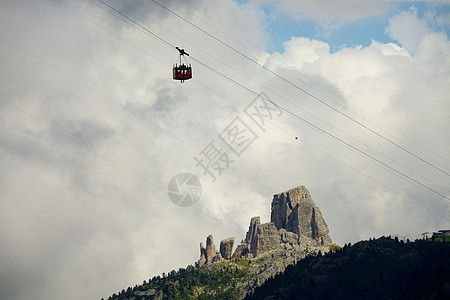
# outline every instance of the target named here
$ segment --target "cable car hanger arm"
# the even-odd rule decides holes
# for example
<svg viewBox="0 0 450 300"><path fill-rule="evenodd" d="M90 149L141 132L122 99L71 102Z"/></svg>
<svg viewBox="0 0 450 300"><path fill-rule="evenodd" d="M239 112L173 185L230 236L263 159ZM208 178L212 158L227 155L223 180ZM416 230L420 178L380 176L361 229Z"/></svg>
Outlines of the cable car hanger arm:
<svg viewBox="0 0 450 300"><path fill-rule="evenodd" d="M189 56L189 54L184 51L186 50L182 49L181 49L176 46L176 48L180 53L180 55L184 55Z"/></svg>

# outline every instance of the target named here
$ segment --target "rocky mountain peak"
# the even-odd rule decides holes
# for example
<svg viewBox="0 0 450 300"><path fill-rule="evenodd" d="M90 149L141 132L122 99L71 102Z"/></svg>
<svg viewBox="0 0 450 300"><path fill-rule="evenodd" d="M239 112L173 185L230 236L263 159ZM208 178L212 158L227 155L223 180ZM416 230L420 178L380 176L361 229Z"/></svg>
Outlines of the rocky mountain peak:
<svg viewBox="0 0 450 300"><path fill-rule="evenodd" d="M320 209L316 206L308 190L305 186L300 186L284 192L274 195L272 202L271 216L271 220L275 225L278 230L283 229L289 232L293 232L299 236L304 236L312 239L318 242L322 245L327 244L332 242L330 237L328 228L326 223L322 216Z"/></svg>
<svg viewBox="0 0 450 300"><path fill-rule="evenodd" d="M250 222L249 228L246 234L245 242L249 245L251 244L253 238L254 239L256 235L256 229L260 224L260 217L258 216L256 217L252 217L251 221Z"/></svg>
<svg viewBox="0 0 450 300"><path fill-rule="evenodd" d="M208 236L205 249L201 243L200 248L201 255L197 265L202 265L225 259L226 260L234 258L249 258L257 257L266 252L288 245L295 248L302 248L306 246L314 247L327 245L332 243L328 228L319 208L314 203L308 189L304 186L300 186L275 195L274 194L271 207L271 222L261 224L260 217L253 217L250 222L248 230L246 234L245 240L240 243L233 254L231 255L234 242L234 238L229 238L221 241L220 246L220 252L215 250L212 235Z"/></svg>

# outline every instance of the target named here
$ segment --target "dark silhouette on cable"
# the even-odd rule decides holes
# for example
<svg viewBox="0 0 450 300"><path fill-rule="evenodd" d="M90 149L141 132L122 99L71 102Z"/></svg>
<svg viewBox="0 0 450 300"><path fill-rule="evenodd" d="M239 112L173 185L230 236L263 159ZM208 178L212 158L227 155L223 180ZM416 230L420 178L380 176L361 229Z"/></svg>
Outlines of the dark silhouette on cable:
<svg viewBox="0 0 450 300"><path fill-rule="evenodd" d="M189 54L184 51L186 50L182 49L181 49L177 47L176 48L180 53L180 55L184 55L189 56Z"/></svg>

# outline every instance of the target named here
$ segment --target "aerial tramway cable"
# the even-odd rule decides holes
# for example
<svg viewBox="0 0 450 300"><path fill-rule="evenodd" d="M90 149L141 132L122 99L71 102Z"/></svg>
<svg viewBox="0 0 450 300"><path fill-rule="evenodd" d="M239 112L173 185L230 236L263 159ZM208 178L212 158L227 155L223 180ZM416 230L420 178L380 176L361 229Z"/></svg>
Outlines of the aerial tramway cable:
<svg viewBox="0 0 450 300"><path fill-rule="evenodd" d="M259 56L260 55L244 44L226 33L221 29L223 28L227 30L260 51L266 52L266 50L256 43L250 40L244 36L220 22L215 18L211 17L206 13L195 7L186 0L182 0L185 4L195 11L203 15L219 26L219 28L212 25L203 19L199 18L200 19L234 41L240 44L254 53ZM368 113L361 108L353 104L349 103L347 104L360 112L353 111L358 115L361 113L363 117L370 117L386 128L394 132L398 135L404 138L425 150L447 163L450 163L450 161L421 144L398 131L369 113ZM325 91L343 101L345 101L344 98L328 88L318 83L306 74L300 72L300 75L304 76L320 89L317 88L297 77L287 70L283 69L283 72L309 86L313 89L322 94L331 101L339 105L343 105L324 94ZM405 141L401 141L405 144L439 165L441 163ZM393 135L372 122L366 119L367 122L388 134L394 137ZM286 67L288 67L286 63L276 58L273 59ZM131 8L119 0L115 0L131 9ZM323 92L319 89L325 90Z"/></svg>
<svg viewBox="0 0 450 300"><path fill-rule="evenodd" d="M273 71L268 68L250 57L226 43L188 20L155 0L151 0L161 7L189 24L228 48L242 56L253 63L254 63L268 72L285 82L331 109L336 112L357 124L367 130L393 145L411 155L417 159L423 162L444 174L450 177L450 173L429 162L395 142L386 137L372 129L371 128L345 113L329 104L323 100L302 88L296 84Z"/></svg>
<svg viewBox="0 0 450 300"><path fill-rule="evenodd" d="M275 106L289 114L291 116L303 122L311 127L328 136L352 149L357 152L378 163L404 178L409 180L412 183L416 185L423 190L431 192L441 197L446 200L450 200L450 198L420 182L417 180L392 167L367 153L350 144L303 118L275 103L270 99L265 98L266 101L270 102ZM176 47L140 24L108 4L101 0L97 0L102 3L139 27L156 39L171 47L176 48ZM259 96L259 94L247 87L228 76L202 62L191 56L191 59L195 61L246 90L251 93ZM281 78L282 77L263 66L261 66L270 72ZM239 51L227 45L228 46L238 53ZM314 98L320 99L306 92ZM161 6L157 1L151 0ZM227 44L219 40L222 44L226 45ZM253 60L249 56L248 59Z"/></svg>
<svg viewBox="0 0 450 300"><path fill-rule="evenodd" d="M411 169L399 162L391 158L375 149L371 146L365 143L343 131L335 126L324 120L312 113L306 110L294 102L291 101L269 88L266 89L270 91L277 96L286 101L294 106L299 109L330 126L334 128L346 136L357 141L363 145L374 151L380 155L395 163L419 177L439 187L444 190L449 191L448 189L435 182L433 182L427 178ZM149 19L145 16L128 5L124 3L119 0L114 0L135 13L145 18L157 26L167 31L173 35L194 47L191 43L178 35L168 30L156 23ZM260 85L262 84L256 81L252 78L238 70L224 63L218 59L210 55L201 49L199 50L220 63L234 71L240 74L246 78ZM180 51L180 55L182 53L178 47L175 47Z"/></svg>

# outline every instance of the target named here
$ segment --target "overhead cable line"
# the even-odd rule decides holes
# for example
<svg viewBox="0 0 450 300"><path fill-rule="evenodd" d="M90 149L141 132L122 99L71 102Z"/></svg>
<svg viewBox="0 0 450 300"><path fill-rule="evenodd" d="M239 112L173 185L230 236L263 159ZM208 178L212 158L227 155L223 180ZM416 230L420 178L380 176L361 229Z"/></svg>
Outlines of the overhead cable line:
<svg viewBox="0 0 450 300"><path fill-rule="evenodd" d="M338 109L334 107L318 97L307 91L291 81L278 74L252 58L219 39L205 30L163 5L155 0L151 0L155 3L176 16L183 20L189 24L223 45L242 56L248 60L254 63L278 78L314 99L336 112L350 120L369 131L386 141L411 155L417 159L423 162L444 174L450 177L450 173L449 173L420 157L402 146L379 133L352 117ZM103 3L103 0L98 0Z"/></svg>
<svg viewBox="0 0 450 300"><path fill-rule="evenodd" d="M158 41L162 42L172 48L176 48L176 46L174 46L165 40L153 33L143 26L133 20L118 10L112 7L103 1L102 0L98 0L114 11L119 14L127 20L138 26L142 29L147 33L151 34L151 37L155 37ZM256 181L248 175L241 172L231 167L230 168L230 169L243 176L260 184L269 190L274 190L270 188L264 183ZM181 138L169 132L171 135L194 148L198 150L200 150L199 148L183 138ZM135 114L134 112L123 106L112 101L114 103L133 114ZM140 116L137 116L145 121L149 121ZM94 3L96 6L102 9L101 7ZM92 0L87 0L92 3L93 3ZM110 14L116 17L118 17L116 15L112 14ZM106 97L105 95L102 96Z"/></svg>
<svg viewBox="0 0 450 300"><path fill-rule="evenodd" d="M143 30L148 33L153 37L157 37L157 40L162 41L163 41L163 43L170 46L170 47L174 47L174 46L165 40L155 34L147 29L147 28L141 25L135 21L116 9L107 4L103 1L99 0L100 1L113 10L117 13L124 17L131 22L136 25ZM433 212L433 211L421 205L419 205L431 212ZM256 95L260 95L253 91L251 92L255 94ZM264 100L270 101L270 99L266 99ZM213 70L216 72L218 71ZM441 195L442 197L442 194L438 194ZM200 62L197 60L196 60L196 61ZM208 68L210 68L209 65ZM239 84L239 85L243 86L240 84ZM414 202L418 203L415 201L414 201ZM437 215L441 216L438 214L437 214Z"/></svg>
<svg viewBox="0 0 450 300"><path fill-rule="evenodd" d="M307 120L295 114L269 99L269 98L260 97L282 110L294 118L299 120L320 132L335 140L336 140L357 152L378 163L392 171L417 184L421 187L447 200L450 200L450 198L420 182L415 179L392 167L378 159L352 145L338 137L330 133ZM231 81L242 88L253 94L258 96L258 93L245 86L228 76L196 59L196 58L191 56L191 59L223 77Z"/></svg>
<svg viewBox="0 0 450 300"><path fill-rule="evenodd" d="M293 102L287 99L278 93L269 88L266 89L270 91L275 95L279 97L297 108L330 126L334 128L346 136L357 141L363 145L374 151L380 155L393 162L421 178L435 185L448 192L450 192L448 189L435 182L434 182L404 165L400 162L396 161L385 154L377 150L371 146L354 137L312 113ZM261 84L252 78L238 70L235 69L227 65L218 59L214 57L209 54L178 35L168 30L144 16L144 15L134 9L128 5L119 0L114 0L135 13L145 18L157 26L169 32L178 38L198 49L203 53L227 67L243 76L249 80L261 86Z"/></svg>
<svg viewBox="0 0 450 300"><path fill-rule="evenodd" d="M245 47L245 45L224 32L221 28L224 28L248 43L260 51L266 52L266 50L254 42L227 26L220 22L215 18L211 17L206 13L195 7L186 0L181 0L193 10L203 15L221 27L219 28L212 25L203 19L200 19L234 41ZM353 104L347 103L361 113L363 118L369 117L380 123L388 129L434 155L446 163L450 163L450 161L421 144L388 125L389 124L384 123L374 116ZM346 101L344 98L325 86L318 83L306 74L300 72L300 75L305 77L321 89L326 91L340 100ZM342 106L339 102L334 100L325 94L324 92L302 80L296 77L292 73L282 69L284 73L296 79L325 96L326 98L335 103ZM442 164L440 162L413 146L404 141L403 142L408 146L438 164ZM366 119L367 122L393 137L392 133L387 132L386 130ZM286 63L279 59L270 57L286 67L290 67ZM119 0L115 0L128 7L130 7ZM252 52L261 57L259 54L254 51ZM357 115L358 112L354 111Z"/></svg>
<svg viewBox="0 0 450 300"><path fill-rule="evenodd" d="M387 188L396 194L409 201L411 201L432 213L446 220L450 220L447 216L442 215L424 205L420 201L415 200L411 197L408 197L404 194L396 190L392 187L369 175L361 171L335 156L331 154L308 142L300 137L297 138L308 146L337 161L356 172ZM213 90L208 86L200 82L196 82L196 84L199 84L205 88L208 89L219 96L238 105L239 104L235 102L221 94ZM294 134L283 128L272 123L272 125L290 136L294 136ZM267 122L271 123L270 121Z"/></svg>
<svg viewBox="0 0 450 300"><path fill-rule="evenodd" d="M59 129L31 114L14 104L0 97L0 101L1 101L18 111L26 115L30 118L48 127L53 131L77 144L79 146L93 153L102 159L110 163L134 176L144 182L163 192L168 192L165 188L158 185L141 176L135 171L126 167L112 159L104 155L81 142L62 130ZM54 70L69 78L78 84L83 86L97 93L112 103L117 105L126 111L134 115L140 119L160 128L176 138L198 150L199 148L188 141L179 137L165 129L137 114L126 106L114 101L104 94L96 90L91 86L78 80L69 74L63 71L36 55L26 50L5 38L0 35L0 39L4 41L14 48L18 49ZM215 219L214 217L208 216L203 212L193 206L189 207L198 213L211 219ZM220 220L216 219L220 223L226 227L228 227L235 232L239 233L241 232ZM251 180L255 180L249 176L231 168L237 173L246 177ZM263 183L257 182L270 191L274 190Z"/></svg>
<svg viewBox="0 0 450 300"><path fill-rule="evenodd" d="M182 0L185 4L189 6L196 11L199 12L216 23L220 25L220 27L222 27L228 30L243 40L247 41L248 43L252 45L258 49L264 51L264 52L266 51L259 46L259 45L254 42L249 40L239 33L228 27L222 24L215 19L211 17L205 13L194 7L189 3L185 0ZM227 36L231 38L235 41L239 43L236 39L234 39L225 33L220 29L216 27L214 28L217 30L218 30ZM239 44L243 45L242 43Z"/></svg>
<svg viewBox="0 0 450 300"><path fill-rule="evenodd" d="M165 193L168 191L165 188L157 184L156 184L142 176L137 172L119 163L82 142L76 139L69 134L64 131L33 115L7 100L0 98L0 102L1 101L18 111L26 115L30 118L44 125L56 133L60 135L73 142L79 146L85 149L111 164L127 172L133 176L144 182ZM192 206L189 207L202 215L214 219L219 222L223 225L238 233L241 232L220 220L214 218L205 214L200 210Z"/></svg>
<svg viewBox="0 0 450 300"><path fill-rule="evenodd" d="M73 236L61 230L61 229L35 214L30 211L23 208L23 207L12 201L6 197L0 194L1 197L7 201L11 203L20 209L24 210L27 213L44 223L70 238L74 240L78 243L94 252L117 265L127 271L136 275L134 272L129 270L125 267L115 262L111 259L94 249L80 240ZM33 118L35 118L35 117L23 111L22 112L28 115ZM74 141L76 141L69 136L63 135L71 139ZM40 60L45 63L46 62L41 59ZM71 75L65 74L66 76L70 76ZM144 178L138 177L142 180ZM132 175L136 176L136 173ZM76 82L80 83L79 81ZM17 107L14 108L18 109ZM79 144L78 141L77 144ZM40 121L42 120L37 120Z"/></svg>
<svg viewBox="0 0 450 300"><path fill-rule="evenodd" d="M74 241L99 256L107 260L118 267L135 276L140 279L145 278L142 274L140 275L129 269L123 265L117 262L104 254L81 240L73 235L65 231L59 227L55 225L41 217L37 214L33 212L2 194L0 192L0 197L11 204L18 208L47 226L52 228L57 231L61 234Z"/></svg>
<svg viewBox="0 0 450 300"><path fill-rule="evenodd" d="M33 55L33 56L38 59L42 62L47 64L48 66L48 63L47 63L38 57L37 57ZM61 72L61 71L57 69L53 66L50 66L54 69L60 72ZM66 73L63 74L70 77L71 76ZM83 85L87 87L90 87L85 84ZM77 79L76 82L80 83ZM28 51L27 53L31 55L33 54L30 54ZM72 76L71 79L74 79L75 80ZM429 210L428 208L424 207L425 208ZM121 107L123 108L122 105ZM432 212L431 209L430 211ZM22 48L21 50L23 50ZM130 112L132 112L131 110ZM439 215L438 213L437 215ZM226 225L225 223L224 225Z"/></svg>
<svg viewBox="0 0 450 300"><path fill-rule="evenodd" d="M420 202L415 200L412 198L405 195L377 179L359 170L335 156L311 144L302 138L298 137L299 141L300 140L308 146L337 161L349 168L364 176L385 187L407 200L411 201L432 213L446 220L450 220L447 216L442 215L424 205ZM219 96L238 105L238 103L213 90L207 85L200 82L194 82L200 85L205 88L208 89ZM294 134L283 128L272 123L272 125L292 137ZM249 175L241 174L251 179L252 179ZM439 185L441 188L445 189L447 188L442 187ZM271 123L270 121L267 122Z"/></svg>
<svg viewBox="0 0 450 300"><path fill-rule="evenodd" d="M439 196L446 200L450 200L450 198L420 182L415 179L392 167L369 154L348 143L332 134L322 129L316 125L312 123L279 105L280 104L275 103L270 99L262 97L267 101L271 103L275 106L284 111L293 117L299 120L322 133L338 141L357 152L378 163L401 176L416 184L420 188L425 191L431 192L431 195ZM102 0L97 0L102 3L134 24L148 33L153 37L157 36L157 40L162 41L167 45L174 48L176 47L137 22L115 8L106 3ZM259 94L228 76L200 61L191 55L190 54L191 59L195 61L209 69L239 86L251 93L259 97Z"/></svg>
<svg viewBox="0 0 450 300"><path fill-rule="evenodd" d="M0 101L6 104L37 122L41 123L56 133L75 143L79 146L93 153L102 159L129 173L146 183L166 193L166 190L143 177L133 170L118 163L114 160L104 155L76 139L70 135L22 109L16 105L4 99L0 98ZM96 254L100 256L133 275L141 279L143 276L138 274L92 247L78 238L68 233L52 223L32 212L8 197L0 193L0 197L21 210L67 237ZM199 209L192 206L190 208L205 217L215 220L237 233L241 233L241 232L220 220L206 214Z"/></svg>

